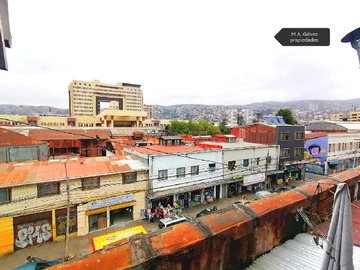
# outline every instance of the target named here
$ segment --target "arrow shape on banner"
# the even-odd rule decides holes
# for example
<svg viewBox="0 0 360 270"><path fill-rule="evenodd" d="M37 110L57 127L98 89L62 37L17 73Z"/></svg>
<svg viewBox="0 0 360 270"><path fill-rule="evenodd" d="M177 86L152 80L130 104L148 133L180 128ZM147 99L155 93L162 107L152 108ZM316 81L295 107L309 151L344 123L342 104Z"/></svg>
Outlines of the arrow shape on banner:
<svg viewBox="0 0 360 270"><path fill-rule="evenodd" d="M283 28L275 35L275 39L283 46L329 46L330 42L330 28Z"/></svg>

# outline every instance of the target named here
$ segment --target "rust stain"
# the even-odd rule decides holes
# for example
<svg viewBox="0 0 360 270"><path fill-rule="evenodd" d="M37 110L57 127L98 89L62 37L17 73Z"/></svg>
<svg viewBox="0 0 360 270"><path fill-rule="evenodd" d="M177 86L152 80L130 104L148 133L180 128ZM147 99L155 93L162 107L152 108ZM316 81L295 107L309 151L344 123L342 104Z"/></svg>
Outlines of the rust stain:
<svg viewBox="0 0 360 270"><path fill-rule="evenodd" d="M196 227L187 223L181 223L174 226L168 228L162 229L162 233L150 238L154 250L161 254L172 254L178 251L186 248L202 241L205 239L203 233Z"/></svg>

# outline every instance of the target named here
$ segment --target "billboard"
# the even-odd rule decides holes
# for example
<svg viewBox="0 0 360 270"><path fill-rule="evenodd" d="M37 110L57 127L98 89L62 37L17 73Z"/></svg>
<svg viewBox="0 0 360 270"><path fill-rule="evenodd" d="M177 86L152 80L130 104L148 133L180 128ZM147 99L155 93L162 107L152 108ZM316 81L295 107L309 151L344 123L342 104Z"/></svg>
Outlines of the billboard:
<svg viewBox="0 0 360 270"><path fill-rule="evenodd" d="M121 240L132 236L138 234L142 234L140 233L146 234L147 232L143 226L139 225L140 226L137 226L122 230L107 234L92 238L91 241L93 252L103 249L105 246L110 244Z"/></svg>

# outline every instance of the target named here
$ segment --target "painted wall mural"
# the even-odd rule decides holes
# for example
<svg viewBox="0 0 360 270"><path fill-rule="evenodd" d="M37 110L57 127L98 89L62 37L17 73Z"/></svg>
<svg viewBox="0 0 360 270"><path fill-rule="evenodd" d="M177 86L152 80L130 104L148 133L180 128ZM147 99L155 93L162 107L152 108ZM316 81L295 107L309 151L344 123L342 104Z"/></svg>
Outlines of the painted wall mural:
<svg viewBox="0 0 360 270"><path fill-rule="evenodd" d="M35 245L44 243L52 240L52 229L51 224L49 220L45 219L16 225L15 228L15 248L20 249Z"/></svg>
<svg viewBox="0 0 360 270"><path fill-rule="evenodd" d="M328 137L326 136L322 136L324 137L320 137L306 140L306 142L304 152L304 158L310 163L306 165L306 172L307 172L324 175L325 173L325 164L327 159L328 147Z"/></svg>

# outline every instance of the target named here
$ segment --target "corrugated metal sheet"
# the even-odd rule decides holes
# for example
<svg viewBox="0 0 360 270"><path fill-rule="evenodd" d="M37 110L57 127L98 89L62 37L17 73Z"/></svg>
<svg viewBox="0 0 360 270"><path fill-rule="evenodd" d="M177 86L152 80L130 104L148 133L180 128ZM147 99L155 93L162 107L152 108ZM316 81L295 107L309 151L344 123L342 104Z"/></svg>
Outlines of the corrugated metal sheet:
<svg viewBox="0 0 360 270"><path fill-rule="evenodd" d="M6 129L0 128L0 146L22 146L37 145L44 144L44 142L41 142L33 138L30 138L20 134Z"/></svg>
<svg viewBox="0 0 360 270"><path fill-rule="evenodd" d="M147 146L146 148L142 147L130 147L128 148L132 150L143 154L146 154L150 155L157 154L178 153L189 152L202 152L207 151L203 149L205 148L199 147L181 145L171 146L155 145L151 145L153 146Z"/></svg>
<svg viewBox="0 0 360 270"><path fill-rule="evenodd" d="M111 135L111 134L110 130L99 130L93 129L89 130L83 129L75 129L65 130L67 129L56 131L57 130L39 129L32 129L30 130L29 131L29 137L31 137L37 140L43 141L56 140L76 140L93 139L97 136L101 139L109 139Z"/></svg>
<svg viewBox="0 0 360 270"><path fill-rule="evenodd" d="M132 170L130 166L126 164L112 164L111 161L88 162L84 159L66 162L66 171L64 163L60 161L46 162L9 163L0 166L0 186L11 186L24 184L37 183L48 181L58 181L66 179L66 177L73 178L89 177L124 172Z"/></svg>
<svg viewBox="0 0 360 270"><path fill-rule="evenodd" d="M316 270L320 269L324 252L324 251L321 247L316 245L312 235L304 233L303 234L299 234L294 238L275 248L269 253L263 255L254 261L247 269L250 270L273 269L281 270L282 269L287 270L312 269ZM353 261L355 269L360 269L360 248L355 246L353 247Z"/></svg>

